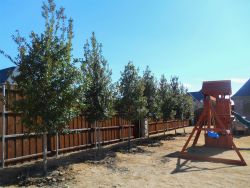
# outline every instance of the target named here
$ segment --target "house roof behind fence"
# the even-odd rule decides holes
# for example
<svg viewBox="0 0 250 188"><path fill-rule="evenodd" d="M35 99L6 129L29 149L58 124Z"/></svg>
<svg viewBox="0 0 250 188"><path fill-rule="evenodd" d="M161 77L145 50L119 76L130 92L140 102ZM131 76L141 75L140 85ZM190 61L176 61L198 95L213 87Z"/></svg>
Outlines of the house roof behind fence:
<svg viewBox="0 0 250 188"><path fill-rule="evenodd" d="M10 67L8 68L7 68L0 70L0 82L1 84L7 81L8 79L12 74L16 67Z"/></svg>
<svg viewBox="0 0 250 188"><path fill-rule="evenodd" d="M191 94L191 97L194 97L192 98L200 102L203 101L204 97L204 94L203 96L202 91L198 91L196 92L188 92L190 96Z"/></svg>
<svg viewBox="0 0 250 188"><path fill-rule="evenodd" d="M233 97L242 96L250 96L250 78L236 93Z"/></svg>

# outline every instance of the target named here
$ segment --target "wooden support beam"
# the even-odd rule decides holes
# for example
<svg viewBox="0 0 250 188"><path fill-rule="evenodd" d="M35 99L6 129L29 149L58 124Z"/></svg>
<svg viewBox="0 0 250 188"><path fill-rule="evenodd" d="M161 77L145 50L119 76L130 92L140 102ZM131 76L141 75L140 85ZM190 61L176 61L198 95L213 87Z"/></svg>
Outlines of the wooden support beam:
<svg viewBox="0 0 250 188"><path fill-rule="evenodd" d="M186 149L190 141L194 134L197 129L198 125L199 127L202 121L204 116L205 116L205 112L203 111L197 123L193 129L188 139L182 149L181 152L184 152Z"/></svg>
<svg viewBox="0 0 250 188"><path fill-rule="evenodd" d="M192 146L195 146L197 143L200 136L201 131L203 126L202 122L199 127L198 129L197 127L197 132L194 140Z"/></svg>
<svg viewBox="0 0 250 188"><path fill-rule="evenodd" d="M242 164L247 165L244 159L238 149L234 143L235 142L232 142L232 146L233 148L236 152L242 163Z"/></svg>

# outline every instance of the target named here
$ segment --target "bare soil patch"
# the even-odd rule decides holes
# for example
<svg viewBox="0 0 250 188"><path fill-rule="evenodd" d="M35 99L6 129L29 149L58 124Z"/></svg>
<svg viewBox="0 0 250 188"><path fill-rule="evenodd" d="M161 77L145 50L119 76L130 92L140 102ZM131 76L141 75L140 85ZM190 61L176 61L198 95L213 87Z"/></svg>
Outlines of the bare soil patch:
<svg viewBox="0 0 250 188"><path fill-rule="evenodd" d="M94 150L83 151L69 154L65 154L58 159L49 159L49 179L42 178L39 173L41 169L41 161L25 165L16 166L0 171L0 185L7 186L27 186L34 187L38 186L69 187L113 187L186 187L244 187L249 187L250 166L237 166L218 163L185 160L183 159L178 159L178 154L185 142L192 128L186 128L187 135L182 133L182 130L178 130L179 134L175 135L173 131L165 135L161 135L148 139L136 140L131 143L131 149L126 143L105 147L98 153ZM189 148L189 152L196 154L234 159L238 159L234 151L209 148L203 148L204 141L202 135L197 147L193 148ZM248 165L250 165L250 136L234 138L234 141L239 148ZM2 177L6 179L12 178L12 181L2 180Z"/></svg>

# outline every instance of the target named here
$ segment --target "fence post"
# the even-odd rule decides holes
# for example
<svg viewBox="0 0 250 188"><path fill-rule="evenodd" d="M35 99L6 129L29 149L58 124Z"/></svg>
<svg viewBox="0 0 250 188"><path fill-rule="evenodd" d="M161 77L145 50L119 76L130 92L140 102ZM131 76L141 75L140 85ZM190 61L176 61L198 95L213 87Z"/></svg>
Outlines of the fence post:
<svg viewBox="0 0 250 188"><path fill-rule="evenodd" d="M6 92L5 94L6 85L4 84L3 83L2 88L3 102L2 117L2 168L4 168L5 164L5 137L6 125L5 112L6 108L5 110L6 106L5 107L6 103Z"/></svg>
<svg viewBox="0 0 250 188"><path fill-rule="evenodd" d="M141 137L145 137L148 136L149 132L148 127L148 122L147 118L143 118L141 122L141 135L140 133Z"/></svg>

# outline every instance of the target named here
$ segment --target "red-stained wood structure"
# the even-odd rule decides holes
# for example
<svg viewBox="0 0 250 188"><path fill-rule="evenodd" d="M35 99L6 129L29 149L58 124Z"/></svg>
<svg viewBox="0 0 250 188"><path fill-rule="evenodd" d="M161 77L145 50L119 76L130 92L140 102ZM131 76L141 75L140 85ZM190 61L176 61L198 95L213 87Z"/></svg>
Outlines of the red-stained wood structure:
<svg viewBox="0 0 250 188"><path fill-rule="evenodd" d="M209 81L203 82L202 91L204 98L204 106L203 111L199 118L188 139L182 149L179 157L192 160L201 160L215 162L220 162L229 164L242 165L247 165L244 159L236 146L233 141L232 130L232 124L233 116L231 116L231 105L230 96L232 92L231 89L231 80L225 80L221 81ZM194 135L194 138L192 146L196 145L202 131L204 131L205 141L205 146L210 147L214 147L228 149L233 149L237 154L240 160L235 160L219 158L199 156L197 155L192 155L186 152L187 147L191 140ZM219 134L219 138L212 138L207 135L208 131L213 131Z"/></svg>

